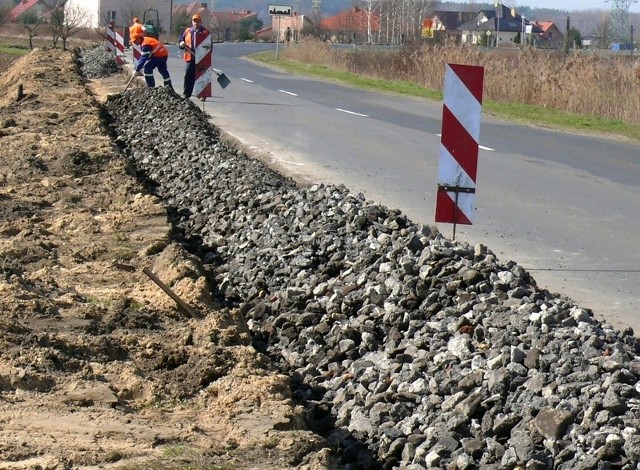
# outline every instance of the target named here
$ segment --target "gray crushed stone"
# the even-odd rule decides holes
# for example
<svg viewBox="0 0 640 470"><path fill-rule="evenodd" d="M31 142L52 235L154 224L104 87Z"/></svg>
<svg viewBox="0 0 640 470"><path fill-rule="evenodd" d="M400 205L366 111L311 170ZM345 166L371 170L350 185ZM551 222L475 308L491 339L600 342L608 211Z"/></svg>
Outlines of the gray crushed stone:
<svg viewBox="0 0 640 470"><path fill-rule="evenodd" d="M115 57L113 53L109 53L104 47L94 47L96 48L81 50L78 59L82 74L89 79L102 78L118 73L121 69L120 65L116 63Z"/></svg>
<svg viewBox="0 0 640 470"><path fill-rule="evenodd" d="M106 103L114 137L140 178L163 200L178 232L215 275L214 293L242 311L255 337L254 346L271 357L296 385L296 396L308 406L308 423L339 454L342 468L457 469L640 469L640 345L632 330L618 331L567 299L538 288L532 276L514 261L502 262L486 246L452 242L428 226L413 223L401 212L374 203L344 187L321 184L302 189L242 152L226 146L198 107L163 88L130 90Z"/></svg>

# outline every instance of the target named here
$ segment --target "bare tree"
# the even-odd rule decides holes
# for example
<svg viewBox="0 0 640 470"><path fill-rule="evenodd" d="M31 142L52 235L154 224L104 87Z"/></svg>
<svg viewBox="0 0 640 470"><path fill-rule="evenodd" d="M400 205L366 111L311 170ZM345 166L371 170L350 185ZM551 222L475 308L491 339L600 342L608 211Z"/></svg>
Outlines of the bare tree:
<svg viewBox="0 0 640 470"><path fill-rule="evenodd" d="M58 6L50 11L49 29L51 33L53 46L56 49L58 41L60 39L64 22L64 9L62 6Z"/></svg>
<svg viewBox="0 0 640 470"><path fill-rule="evenodd" d="M27 33L29 44L30 50L33 50L33 38L39 35L37 32L38 28L41 23L38 17L36 12L32 10L28 10L19 17L19 22L22 27Z"/></svg>
<svg viewBox="0 0 640 470"><path fill-rule="evenodd" d="M66 51L67 42L68 38L80 28L90 26L90 15L88 11L77 4L66 2L62 7L55 9L52 13L50 28L56 30L56 34L62 41L62 48Z"/></svg>
<svg viewBox="0 0 640 470"><path fill-rule="evenodd" d="M216 41L224 41L237 36L239 30L239 26L237 22L231 21L228 16L219 16L209 29L216 37Z"/></svg>
<svg viewBox="0 0 640 470"><path fill-rule="evenodd" d="M60 38L60 26L64 21L64 6L67 0L42 0L41 3L49 16L49 29L52 35L53 48L57 48L57 43Z"/></svg>
<svg viewBox="0 0 640 470"><path fill-rule="evenodd" d="M174 31L172 31L173 34L180 35L191 25L191 17L186 10L182 10L175 14L173 19ZM211 25L207 28L213 33L214 29Z"/></svg>
<svg viewBox="0 0 640 470"><path fill-rule="evenodd" d="M414 41L421 37L421 30L422 20L430 14L436 5L436 0L380 0L380 5L379 9L381 16L381 35L383 35L387 43L396 44L400 44L407 41Z"/></svg>
<svg viewBox="0 0 640 470"><path fill-rule="evenodd" d="M372 21L375 13L379 11L380 7L380 2L376 0L361 0L359 2L362 6L362 10L365 12L367 21L367 43L370 44L374 42L372 32Z"/></svg>

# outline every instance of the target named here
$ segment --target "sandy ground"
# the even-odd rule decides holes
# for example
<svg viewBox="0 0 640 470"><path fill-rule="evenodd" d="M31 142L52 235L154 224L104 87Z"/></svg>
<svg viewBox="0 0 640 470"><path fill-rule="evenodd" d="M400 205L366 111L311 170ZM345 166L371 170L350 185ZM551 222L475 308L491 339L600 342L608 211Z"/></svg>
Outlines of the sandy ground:
<svg viewBox="0 0 640 470"><path fill-rule="evenodd" d="M109 93L122 92L127 79L124 75L84 83L70 53L56 50L37 50L16 61L0 77L0 342L0 469L145 468L170 469L246 469L331 468L326 442L303 428L303 410L292 401L288 378L274 372L268 360L250 347L246 325L236 312L217 308L208 294L206 269L169 240L170 229L163 207L127 174L125 161L107 135L99 116L101 103ZM198 313L195 317L177 305L144 271L149 270Z"/></svg>

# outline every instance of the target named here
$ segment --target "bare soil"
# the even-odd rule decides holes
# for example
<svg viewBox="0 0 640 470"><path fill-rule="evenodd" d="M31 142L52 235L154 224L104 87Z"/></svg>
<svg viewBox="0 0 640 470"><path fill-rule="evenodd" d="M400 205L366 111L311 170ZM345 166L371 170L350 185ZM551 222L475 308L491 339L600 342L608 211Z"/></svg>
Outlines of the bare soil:
<svg viewBox="0 0 640 470"><path fill-rule="evenodd" d="M221 309L210 299L205 268L170 240L170 227L163 207L127 173L127 163L108 136L100 118L101 104L108 94L122 91L127 81L125 75L87 82L80 77L71 52L37 49L13 63L0 77L0 358L0 469L142 468L175 469L245 469L330 468L327 443L304 428L302 409L292 400L288 377L275 373L267 359L250 347L248 330L238 312ZM194 318L184 310L142 271L147 268L198 313Z"/></svg>

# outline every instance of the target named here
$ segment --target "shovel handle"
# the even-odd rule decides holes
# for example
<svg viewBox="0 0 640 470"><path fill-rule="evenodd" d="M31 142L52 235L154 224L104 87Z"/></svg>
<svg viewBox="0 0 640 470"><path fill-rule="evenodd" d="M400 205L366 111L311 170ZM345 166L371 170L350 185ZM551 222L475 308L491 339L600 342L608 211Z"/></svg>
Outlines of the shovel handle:
<svg viewBox="0 0 640 470"><path fill-rule="evenodd" d="M128 88L132 82L133 80L136 76L137 75L133 74L127 83L126 87L125 88L122 93L126 92Z"/></svg>

